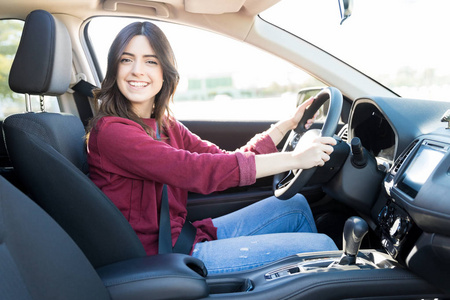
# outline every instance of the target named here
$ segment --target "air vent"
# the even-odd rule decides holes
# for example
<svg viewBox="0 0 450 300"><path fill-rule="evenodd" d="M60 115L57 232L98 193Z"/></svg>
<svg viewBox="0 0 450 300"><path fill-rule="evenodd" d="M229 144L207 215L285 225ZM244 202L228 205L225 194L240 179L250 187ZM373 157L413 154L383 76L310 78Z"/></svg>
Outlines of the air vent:
<svg viewBox="0 0 450 300"><path fill-rule="evenodd" d="M416 140L406 149L396 161L392 169L391 174L394 175L396 174L401 167L404 162L407 158L418 142L418 140Z"/></svg>
<svg viewBox="0 0 450 300"><path fill-rule="evenodd" d="M343 127L338 134L338 136L343 140L341 141L348 142L348 126L347 124L343 126Z"/></svg>

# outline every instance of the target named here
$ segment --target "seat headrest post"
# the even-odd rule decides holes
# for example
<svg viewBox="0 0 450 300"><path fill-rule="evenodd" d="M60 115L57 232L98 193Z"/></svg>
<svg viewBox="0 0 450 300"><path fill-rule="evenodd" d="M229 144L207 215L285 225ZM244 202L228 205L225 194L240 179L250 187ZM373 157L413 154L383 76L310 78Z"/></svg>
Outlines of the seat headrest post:
<svg viewBox="0 0 450 300"><path fill-rule="evenodd" d="M32 112L31 99L30 94L26 93L25 96L26 112Z"/></svg>

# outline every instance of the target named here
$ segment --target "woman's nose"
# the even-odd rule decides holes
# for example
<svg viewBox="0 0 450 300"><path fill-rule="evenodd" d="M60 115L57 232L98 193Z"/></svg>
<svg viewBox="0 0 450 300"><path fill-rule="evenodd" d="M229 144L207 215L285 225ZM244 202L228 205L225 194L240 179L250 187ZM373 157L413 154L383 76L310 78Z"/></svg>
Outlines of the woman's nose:
<svg viewBox="0 0 450 300"><path fill-rule="evenodd" d="M139 61L135 61L133 65L132 72L137 75L142 75L144 73L143 70L143 66Z"/></svg>

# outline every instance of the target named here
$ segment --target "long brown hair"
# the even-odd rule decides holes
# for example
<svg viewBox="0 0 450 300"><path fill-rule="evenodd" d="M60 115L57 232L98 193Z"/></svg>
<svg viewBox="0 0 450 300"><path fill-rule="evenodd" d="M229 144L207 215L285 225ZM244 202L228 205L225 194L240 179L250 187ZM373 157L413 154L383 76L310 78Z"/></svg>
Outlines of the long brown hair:
<svg viewBox="0 0 450 300"><path fill-rule="evenodd" d="M161 128L165 127L171 118L171 112L169 107L169 103L172 99L179 81L179 75L174 54L169 42L164 34L159 27L152 23L148 22L134 22L123 28L118 34L114 40L109 50L107 68L106 74L100 89L94 90L94 98L96 103L101 102L96 115L90 121L89 126L89 130L93 129L99 119L105 116L116 116L129 119L141 125L149 135L153 135L153 130L146 126L136 113L131 109L131 104L119 90L116 79L119 62L124 50L133 37L139 35L146 36L160 63L163 71L163 84L161 89L155 97L153 112L152 116L156 119L157 125Z"/></svg>

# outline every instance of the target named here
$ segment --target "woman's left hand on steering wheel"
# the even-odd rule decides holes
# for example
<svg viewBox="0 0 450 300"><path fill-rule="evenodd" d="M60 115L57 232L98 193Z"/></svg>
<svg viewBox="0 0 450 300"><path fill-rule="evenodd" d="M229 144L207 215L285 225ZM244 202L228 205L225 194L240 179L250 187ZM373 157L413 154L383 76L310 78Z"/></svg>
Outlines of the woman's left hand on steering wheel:
<svg viewBox="0 0 450 300"><path fill-rule="evenodd" d="M314 97L312 97L305 101L299 106L294 114L291 118L291 122L292 126L288 129L291 130L295 129L302 118L306 109L311 105L314 100ZM309 119L305 125L305 129L309 129L314 122L316 117L319 113L317 111L313 118Z"/></svg>
<svg viewBox="0 0 450 300"><path fill-rule="evenodd" d="M282 120L277 123L273 125L272 129L269 133L276 146L280 142L289 131L295 129L302 118L306 109L311 105L315 98L311 97L311 98L302 103L291 117L284 120ZM318 112L310 119L308 119L304 127L307 131L314 122Z"/></svg>

